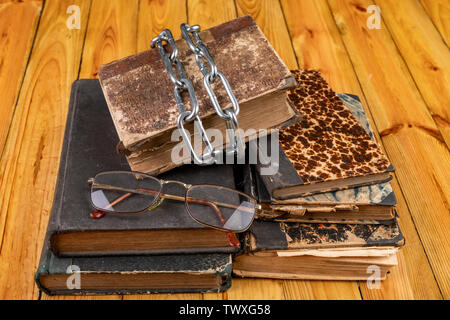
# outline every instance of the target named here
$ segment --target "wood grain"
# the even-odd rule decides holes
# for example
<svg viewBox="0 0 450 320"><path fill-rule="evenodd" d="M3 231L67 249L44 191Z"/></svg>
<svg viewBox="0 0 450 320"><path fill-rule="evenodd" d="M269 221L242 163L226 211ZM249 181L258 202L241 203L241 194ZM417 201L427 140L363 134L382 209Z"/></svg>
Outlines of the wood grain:
<svg viewBox="0 0 450 320"><path fill-rule="evenodd" d="M448 231L450 227L449 202L450 192L448 182L450 178L450 166L444 165L450 161L449 151L424 102L416 86L385 25L381 25L381 30L367 30L366 25L367 14L365 9L372 2L360 0L356 0L351 3L329 0L334 17L352 61L387 152L396 169L396 174L418 232L426 251L436 279L445 298L450 297L450 286L449 275L450 259Z"/></svg>
<svg viewBox="0 0 450 320"><path fill-rule="evenodd" d="M0 163L0 202L1 214L7 217L6 223L1 229L2 234L0 268L0 299L29 299L38 297L38 291L33 280L38 263L53 197L69 98L71 84L77 78L90 1L67 0L65 1L47 1L43 10L40 25L11 126L11 130L5 145L5 151ZM81 30L66 28L66 8L73 3L81 7Z"/></svg>
<svg viewBox="0 0 450 320"><path fill-rule="evenodd" d="M401 190L395 178L392 183L397 200L397 211L399 215L398 221L401 229L406 239L406 245L397 253L398 262L398 266L392 268L386 278L386 280L381 282L379 289L370 289L365 282L360 282L360 289L364 299L381 299L385 300L400 299L404 300L407 299L423 300L432 299L442 299L442 295L436 282L429 262L417 232Z"/></svg>
<svg viewBox="0 0 450 320"><path fill-rule="evenodd" d="M257 23L276 51L280 56L286 65L291 69L296 69L298 65L294 52L292 49L291 41L289 35L284 19L283 12L278 1L268 0L236 0L236 4L239 16L250 14Z"/></svg>
<svg viewBox="0 0 450 320"><path fill-rule="evenodd" d="M60 295L51 296L44 294L46 293L42 293L40 300L122 300L122 296L120 295L94 295L86 296L78 295L80 296Z"/></svg>
<svg viewBox="0 0 450 320"><path fill-rule="evenodd" d="M370 111L367 107L367 102L359 84L358 80L334 19L326 1L304 0L299 3L294 0L282 0L282 5L290 32L301 67L317 69L321 71L334 90L341 92L348 92L358 95L362 100L373 129L376 129ZM382 284L379 290L368 290L365 282L361 282L360 286L364 298L386 298L396 296L405 299L425 299L429 297L441 298L440 294L431 269L407 207L404 197L395 177L394 176L393 185L398 203L398 210L400 217L400 226L406 238L407 244L406 248L400 253L399 264ZM297 19L298 12L310 12L302 19ZM377 140L381 141L378 132L373 130ZM427 280L417 281L419 272L422 279ZM387 282L396 283L392 286L387 286ZM416 265L422 265L421 270L417 269ZM397 272L405 268L407 272ZM403 287L407 287L408 291L403 291Z"/></svg>
<svg viewBox="0 0 450 320"><path fill-rule="evenodd" d="M91 9L86 38L84 48L80 74L80 78L96 78L99 69L101 65L136 53L137 47L137 28L138 6L138 0L129 0L125 2L121 0L112 0L108 1L93 1Z"/></svg>
<svg viewBox="0 0 450 320"><path fill-rule="evenodd" d="M188 14L188 23L192 25L195 24L199 24L203 30L210 28L236 18L237 17L236 8L235 4L233 0L187 0ZM221 10L217 10L218 7Z"/></svg>
<svg viewBox="0 0 450 320"><path fill-rule="evenodd" d="M284 283L284 288L286 299L293 300L299 299L300 300L360 300L361 296L358 287L354 281L312 281L290 280L286 280Z"/></svg>
<svg viewBox="0 0 450 320"><path fill-rule="evenodd" d="M0 95L2 102L0 106L0 112L2 116L0 120L0 155L3 149L10 125L22 81L32 45L36 32L38 21L42 7L42 1L15 2L9 1L4 1L0 3Z"/></svg>
<svg viewBox="0 0 450 320"><path fill-rule="evenodd" d="M398 1L392 0L377 0L376 3L381 9L382 15L386 24L406 64L414 79L415 83L423 97L437 126L441 132L447 145L450 146L450 110L449 106L450 98L450 52L448 47L442 39L439 33L425 12L419 0ZM398 12L404 13L399 16Z"/></svg>
<svg viewBox="0 0 450 320"><path fill-rule="evenodd" d="M187 21L186 8L186 0L172 0L168 1L154 0L140 0L138 31L138 51L150 50L150 46L151 40L160 33L163 29L167 28L171 30L175 39L179 39L181 35L180 26L183 23Z"/></svg>
<svg viewBox="0 0 450 320"><path fill-rule="evenodd" d="M432 20L437 29L439 30L442 37L448 46L450 43L450 2L447 0L421 0L421 2L426 11Z"/></svg>

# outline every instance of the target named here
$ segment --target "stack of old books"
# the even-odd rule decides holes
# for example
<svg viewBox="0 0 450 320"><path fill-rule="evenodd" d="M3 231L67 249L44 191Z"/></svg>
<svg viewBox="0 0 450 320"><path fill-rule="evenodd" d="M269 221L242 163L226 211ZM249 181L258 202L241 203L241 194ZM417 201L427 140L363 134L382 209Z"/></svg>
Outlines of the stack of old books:
<svg viewBox="0 0 450 320"><path fill-rule="evenodd" d="M277 170L268 175L265 160L253 165L186 165L173 161L172 151L178 142L171 140L178 112L173 95L173 88L157 50L152 50L103 66L99 73L100 82L94 79L78 80L73 85L53 207L36 280L40 289L49 294L73 294L223 291L230 287L232 276L296 279L366 279L373 274L367 270L370 265L380 267L379 278L383 278L390 267L396 264L396 252L404 240L396 223L394 195L389 180L392 167L374 139L360 101L354 96L334 93L316 71L288 71L253 20L247 16L204 31L200 35L233 88L240 103L239 126L246 132L280 129ZM214 184L241 190L257 199L262 209L247 232L235 235L198 224L187 213L183 202L167 200L151 211L135 215L97 215L90 202L88 180L100 171L130 170L154 174L166 180L175 180L190 184ZM181 59L194 84L200 104L200 116L205 127L225 131L224 122L217 118L202 86L202 77L186 45L177 40ZM226 101L224 89L216 88L219 101ZM168 185L170 192L177 193L177 185ZM246 140L253 139L248 133Z"/></svg>

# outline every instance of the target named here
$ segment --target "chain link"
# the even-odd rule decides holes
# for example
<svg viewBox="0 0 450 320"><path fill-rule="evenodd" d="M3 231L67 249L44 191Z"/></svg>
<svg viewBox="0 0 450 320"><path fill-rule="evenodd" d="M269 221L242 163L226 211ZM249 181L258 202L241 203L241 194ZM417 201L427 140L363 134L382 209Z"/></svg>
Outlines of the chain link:
<svg viewBox="0 0 450 320"><path fill-rule="evenodd" d="M165 29L156 37L151 40L151 48L157 47L170 78L174 85L174 95L179 111L179 115L177 120L177 124L184 142L188 148L195 163L202 164L213 164L215 152L198 115L199 105L191 80L187 77L182 64L177 57L178 53L178 49L170 30ZM208 151L199 157L193 149L190 136L184 128L184 122L192 122L193 120ZM192 106L192 110L185 110L182 94L187 90ZM164 47L164 41L171 47L171 53L167 52ZM179 77L174 73L174 67L177 72Z"/></svg>
<svg viewBox="0 0 450 320"><path fill-rule="evenodd" d="M177 124L184 142L188 148L195 163L200 164L212 164L223 151L214 149L209 139L198 115L199 107L198 101L191 80L187 77L181 62L177 59L178 49L174 39L170 30L166 29L151 41L151 48L157 47L170 78L174 85L174 95L179 111L179 115L177 120ZM214 60L198 34L200 30L200 26L196 25L190 26L184 23L181 26L181 32L190 49L195 55L196 62L203 75L203 84L210 98L217 115L225 121L228 135L232 148L227 154L232 154L239 153L244 150L245 146L241 137L236 131L239 127L237 117L239 113L239 104L227 79L218 69ZM207 152L198 157L192 145L190 136L184 127L184 122L191 122L194 121L195 125L200 133L202 140L206 146ZM232 109L223 110L211 85L218 78L219 78L232 104ZM182 95L184 91L188 92L192 105L192 110L185 110ZM171 47L171 53L167 52L164 47L164 42ZM204 64L203 58L208 63L209 68ZM178 76L175 74L174 69L178 72Z"/></svg>

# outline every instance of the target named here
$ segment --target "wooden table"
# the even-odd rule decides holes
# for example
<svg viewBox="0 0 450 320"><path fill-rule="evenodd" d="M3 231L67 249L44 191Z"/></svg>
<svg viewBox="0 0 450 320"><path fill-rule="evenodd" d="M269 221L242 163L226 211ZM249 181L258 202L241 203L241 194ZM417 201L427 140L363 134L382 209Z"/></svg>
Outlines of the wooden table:
<svg viewBox="0 0 450 320"><path fill-rule="evenodd" d="M365 282L303 281L236 279L228 292L217 294L203 294L79 297L85 299L101 298L116 299L257 299L448 299L450 295L450 213L450 51L450 2L446 0L355 0L349 1L327 0L274 0L258 1L240 0L188 1L115 0L26 0L22 1L0 0L0 174L0 298L49 299L45 294L41 295L33 281L46 229L54 191L71 84L78 78L94 78L101 64L147 49L151 39L165 27L171 28L176 38L180 37L179 24L186 21L207 28L245 14L251 14L289 68L314 68L320 70L335 91L357 94L362 98L378 137L397 171L393 182L398 201L400 224L407 240L406 247L399 253L399 265L393 269L379 289L369 289ZM66 23L71 14L66 12L70 4L80 7L80 28L69 29ZM366 10L370 5L377 5L381 10L380 29L370 29L366 21L376 22Z"/></svg>

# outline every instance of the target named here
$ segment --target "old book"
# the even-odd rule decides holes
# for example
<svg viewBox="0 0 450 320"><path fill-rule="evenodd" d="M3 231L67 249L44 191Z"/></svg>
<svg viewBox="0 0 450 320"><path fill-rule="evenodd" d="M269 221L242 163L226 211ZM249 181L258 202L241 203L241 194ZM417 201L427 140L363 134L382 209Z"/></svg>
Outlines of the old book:
<svg viewBox="0 0 450 320"><path fill-rule="evenodd" d="M368 267L374 265L380 267L377 279L384 279L389 268L397 264L396 251L404 245L404 238L397 224L390 225L338 224L276 223L278 222L255 221L246 236L245 245L247 252L235 258L233 264L233 274L245 277L257 277L287 279L354 280L363 280L371 277Z"/></svg>
<svg viewBox="0 0 450 320"><path fill-rule="evenodd" d="M302 115L302 120L280 131L279 140L282 147L280 151L280 159L286 158L290 165L281 166L276 174L261 177L273 198L280 199L295 198L319 193L328 192L387 182L392 178L389 172L393 171L393 167L381 148L364 129L339 96L335 94L318 72L313 70L298 70L293 72L298 82L298 87L288 92L289 100Z"/></svg>
<svg viewBox="0 0 450 320"><path fill-rule="evenodd" d="M62 294L66 295L91 294L171 293L192 292L219 292L227 290L231 285L231 273L232 265L231 254L199 254L177 255L140 256L98 257L60 258L52 253L48 247L44 247L40 263L35 276L35 280L39 289L50 295ZM73 276L79 276L78 281Z"/></svg>
<svg viewBox="0 0 450 320"><path fill-rule="evenodd" d="M185 211L184 202L166 200L156 209L136 215L127 215L123 216L106 214L102 219L95 220L90 217L91 207L89 199L90 187L87 182L89 178L95 176L97 172L117 170L130 170L124 157L116 154L114 147L118 139L101 90L98 80L78 80L73 84L54 203L48 229L49 236L47 240L52 251L60 256L129 255L154 254L234 252L239 249L227 233L202 226L194 221ZM162 178L181 181L194 184L205 183L222 185L234 188L233 168L227 165L203 166L186 165L165 174ZM165 192L181 192L177 185L172 184L165 186Z"/></svg>
<svg viewBox="0 0 450 320"><path fill-rule="evenodd" d="M179 113L173 92L174 88L157 49L152 49L102 66L98 74L104 94L120 140L119 151L126 155L131 168L136 171L154 173L163 172L180 165L171 159L172 148L182 140L171 141L172 132L177 128L176 121ZM200 36L211 53L219 69L227 78L240 104L240 112L238 116L239 126L245 133L245 139L249 138L249 129L270 129L279 128L296 120L296 112L286 101L285 91L296 86L294 78L250 16L245 16L201 32ZM203 76L197 66L193 55L184 40L178 40L179 58L185 68L188 77L192 80L199 103L199 114L205 129L212 128L221 130L225 138L225 122L216 115L211 102L203 85ZM222 85L216 80L213 86L219 102L224 109L230 108L231 104ZM219 149L223 148L224 141L217 139L212 144ZM185 96L185 109L191 109L190 100ZM186 153L180 156L179 161L190 159L190 155ZM186 126L192 136L193 127L191 122Z"/></svg>
<svg viewBox="0 0 450 320"><path fill-rule="evenodd" d="M257 197L263 208L263 212L259 214L259 218L281 221L286 221L332 223L346 223L389 224L394 222L396 200L391 183L389 182L324 193L284 200L273 199L268 191L260 176L255 172L253 176ZM350 94L338 94L338 95L372 139L374 139L373 133L363 107L358 97ZM291 168L291 164L286 156L281 156L278 166ZM293 170L292 175L298 175Z"/></svg>

